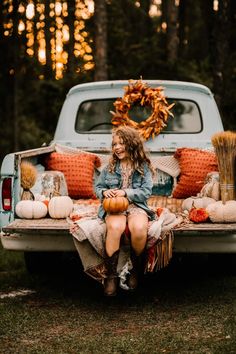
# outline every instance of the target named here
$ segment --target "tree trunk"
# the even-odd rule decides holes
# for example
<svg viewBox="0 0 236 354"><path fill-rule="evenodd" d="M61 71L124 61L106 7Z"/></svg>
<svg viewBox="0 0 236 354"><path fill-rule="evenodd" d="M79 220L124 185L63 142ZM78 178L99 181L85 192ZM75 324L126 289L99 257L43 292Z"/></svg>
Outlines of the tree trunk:
<svg viewBox="0 0 236 354"><path fill-rule="evenodd" d="M140 3L140 9L143 11L142 16L140 16L140 28L141 32L146 40L147 44L153 39L151 38L152 32L152 21L150 17L149 13L151 2L151 0L141 0Z"/></svg>
<svg viewBox="0 0 236 354"><path fill-rule="evenodd" d="M45 6L45 13L44 11L45 17L45 41L46 45L45 50L46 62L44 70L44 75L46 80L52 78L53 69L52 68L52 61L51 44L50 42L52 37L51 36L50 28L51 24L50 16L49 15L50 9L49 4L50 6L50 2L47 0L45 2L44 0Z"/></svg>
<svg viewBox="0 0 236 354"><path fill-rule="evenodd" d="M167 30L166 44L167 56L167 61L171 64L175 63L177 59L178 53L178 46L179 42L177 25L178 19L178 8L175 4L175 0L165 0L166 4L166 10Z"/></svg>
<svg viewBox="0 0 236 354"><path fill-rule="evenodd" d="M9 50L7 50L7 39L4 33L4 25L6 17L6 9L2 1L0 3L0 63L0 89L1 93L0 98L0 120L1 124L0 137L0 143L1 147L0 152L0 164L6 152L7 144L9 140L9 135L11 122L11 118L7 111L7 107L10 107L9 100L9 96L10 92L9 87L9 67L8 54ZM4 129L2 128L4 123Z"/></svg>
<svg viewBox="0 0 236 354"><path fill-rule="evenodd" d="M94 0L95 9L94 13L95 27L95 81L100 81L108 79L108 75L107 54L107 17L106 0Z"/></svg>
<svg viewBox="0 0 236 354"><path fill-rule="evenodd" d="M19 1L13 0L12 5L13 5L12 20L13 26L12 37L13 59L13 71L12 80L13 78L12 85L12 98L13 96L12 105L12 115L13 137L13 148L16 152L19 148L19 138L18 140L19 128L18 123L19 111L18 106L19 102L18 94L19 96L19 86L18 84L20 72L20 65L21 51L20 40L18 32L19 18L19 14L18 9L19 5Z"/></svg>
<svg viewBox="0 0 236 354"><path fill-rule="evenodd" d="M76 64L74 52L75 40L74 41L75 23L75 18L76 4L76 0L75 0L68 2L68 15L67 22L69 29L69 39L68 43L65 47L68 53L67 70L66 70L69 76L73 76L75 73L76 68Z"/></svg>
<svg viewBox="0 0 236 354"><path fill-rule="evenodd" d="M216 14L215 28L214 35L214 40L215 46L214 44L215 51L213 59L213 89L218 104L221 106L224 93L224 72L226 68L227 63L227 59L229 55L229 50L230 28L230 0L220 0L219 3L219 8Z"/></svg>
<svg viewBox="0 0 236 354"><path fill-rule="evenodd" d="M232 51L235 51L236 49L235 37L236 33L236 2L235 0L231 0L230 5L231 23L230 22L231 29L230 27L231 33L230 47Z"/></svg>
<svg viewBox="0 0 236 354"><path fill-rule="evenodd" d="M151 0L140 0L140 6L145 12L147 16L149 16L149 12L151 3Z"/></svg>
<svg viewBox="0 0 236 354"><path fill-rule="evenodd" d="M7 82L6 78L8 74L8 70L7 51L7 40L5 35L4 34L4 24L6 16L6 10L2 2L0 2L0 54L1 52L0 59L0 75L1 81L4 86ZM3 104L6 100L0 94L1 104L1 112L3 109Z"/></svg>
<svg viewBox="0 0 236 354"><path fill-rule="evenodd" d="M179 7L179 52L178 54L179 58L185 58L187 54L187 49L189 38L188 39L189 27L189 8L187 2L189 0L180 0Z"/></svg>
<svg viewBox="0 0 236 354"><path fill-rule="evenodd" d="M213 0L200 0L201 11L202 19L203 19L202 24L203 29L202 32L202 36L203 36L205 40L201 42L201 45L199 49L201 48L201 56L203 57L207 57L207 55L212 53L213 37L213 29L214 17L213 4Z"/></svg>
<svg viewBox="0 0 236 354"><path fill-rule="evenodd" d="M33 19L32 18L33 24L33 29L34 43L33 47L34 53L34 57L36 62L38 59L38 55L39 45L37 37L38 30L37 28L37 24L40 20L39 19L39 14L37 10L37 6L38 0L35 0L35 4L34 2L35 8L35 15Z"/></svg>

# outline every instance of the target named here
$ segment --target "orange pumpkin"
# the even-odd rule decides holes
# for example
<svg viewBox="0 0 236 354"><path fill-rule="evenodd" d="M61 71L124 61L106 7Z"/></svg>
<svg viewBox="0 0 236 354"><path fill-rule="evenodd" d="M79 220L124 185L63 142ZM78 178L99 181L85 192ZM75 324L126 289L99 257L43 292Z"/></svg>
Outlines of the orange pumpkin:
<svg viewBox="0 0 236 354"><path fill-rule="evenodd" d="M207 221L207 220L209 217L209 215L205 208L198 208L192 207L189 212L189 219L194 222L197 223L201 223Z"/></svg>
<svg viewBox="0 0 236 354"><path fill-rule="evenodd" d="M120 213L126 210L127 210L129 203L128 199L125 197L114 197L110 198L105 198L103 201L103 207L106 212L113 214Z"/></svg>

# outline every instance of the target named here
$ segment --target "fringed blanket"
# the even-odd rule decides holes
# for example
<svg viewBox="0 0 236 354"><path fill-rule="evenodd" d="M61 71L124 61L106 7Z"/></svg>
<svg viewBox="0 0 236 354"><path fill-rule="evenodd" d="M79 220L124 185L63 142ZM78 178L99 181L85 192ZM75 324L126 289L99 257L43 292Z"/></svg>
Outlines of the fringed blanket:
<svg viewBox="0 0 236 354"><path fill-rule="evenodd" d="M96 211L94 208L94 213L88 217L85 212L85 215L77 221L74 213L68 221L71 225L70 230L77 250L81 259L85 272L98 281L102 282L106 276L106 270L104 264L106 226L105 222L96 216ZM148 236L146 248L146 259L144 272L153 272L167 266L172 256L173 240L173 228L180 224L182 219L169 211L165 207L157 220L149 222L148 231ZM132 267L130 260L130 236L128 228L127 229L122 237L118 265L117 269L120 277L120 286L125 289L127 288L125 283L126 277Z"/></svg>

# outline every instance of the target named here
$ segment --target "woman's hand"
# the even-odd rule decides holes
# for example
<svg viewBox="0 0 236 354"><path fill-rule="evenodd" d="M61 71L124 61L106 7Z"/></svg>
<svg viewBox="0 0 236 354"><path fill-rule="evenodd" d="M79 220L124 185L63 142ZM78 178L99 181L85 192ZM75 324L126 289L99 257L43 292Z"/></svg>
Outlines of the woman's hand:
<svg viewBox="0 0 236 354"><path fill-rule="evenodd" d="M126 192L125 191L121 189L117 189L115 192L115 196L118 197L122 197L126 196Z"/></svg>
<svg viewBox="0 0 236 354"><path fill-rule="evenodd" d="M118 197L119 195L119 197L124 196L126 195L125 191L120 189L111 189L107 190L103 192L103 196L106 198Z"/></svg>
<svg viewBox="0 0 236 354"><path fill-rule="evenodd" d="M106 198L111 198L116 196L115 191L116 193L116 189L111 189L107 190L103 192L103 196Z"/></svg>

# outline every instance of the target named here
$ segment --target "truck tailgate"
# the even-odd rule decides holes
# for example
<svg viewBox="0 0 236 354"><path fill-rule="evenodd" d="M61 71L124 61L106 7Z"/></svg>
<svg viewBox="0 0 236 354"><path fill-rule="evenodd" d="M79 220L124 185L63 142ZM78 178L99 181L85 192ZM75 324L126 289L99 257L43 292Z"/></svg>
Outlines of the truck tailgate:
<svg viewBox="0 0 236 354"><path fill-rule="evenodd" d="M60 219L45 218L41 219L32 219L28 220L24 219L15 219L15 221L11 223L7 226L3 228L3 232L8 234L15 233L48 233L52 234L53 232L58 233L68 233L70 225L65 219ZM223 224L215 223L190 223L188 224L182 225L174 229L174 234L176 235L186 233L188 234L193 232L210 233L221 233L225 234L232 233L236 233L236 223L227 223Z"/></svg>
<svg viewBox="0 0 236 354"><path fill-rule="evenodd" d="M13 250L32 251L76 251L72 236L69 232L69 223L64 219L57 219L45 218L31 220L17 219L6 227L2 228L4 233L0 236L4 248ZM174 252L181 253L236 253L236 223L218 224L209 223L195 224L191 223L180 226L174 229Z"/></svg>
<svg viewBox="0 0 236 354"><path fill-rule="evenodd" d="M3 228L1 235L1 242L4 248L9 250L20 251L54 251L62 252L69 251L75 251L75 248L72 235L70 235L69 230L69 225L65 219L57 219L46 218L42 219L36 219L32 220L20 219L16 219L11 223L7 226Z"/></svg>

